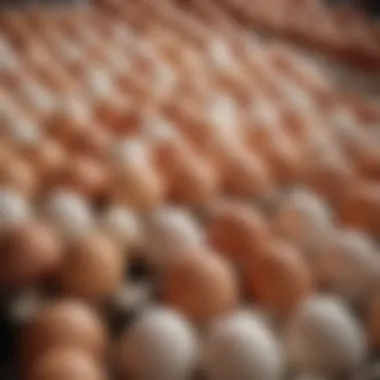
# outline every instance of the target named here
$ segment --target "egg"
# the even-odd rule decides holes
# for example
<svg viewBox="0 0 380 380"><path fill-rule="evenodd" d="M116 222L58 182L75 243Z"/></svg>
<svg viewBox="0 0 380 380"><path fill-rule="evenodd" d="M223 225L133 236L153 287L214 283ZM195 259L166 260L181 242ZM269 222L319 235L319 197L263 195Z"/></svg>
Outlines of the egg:
<svg viewBox="0 0 380 380"><path fill-rule="evenodd" d="M19 346L22 363L28 366L39 357L41 357L51 349L58 348L74 348L82 349L96 358L102 358L106 352L108 341L107 331L103 322L92 308L85 303L74 300L61 299L46 304L23 328L21 332Z"/></svg>
<svg viewBox="0 0 380 380"><path fill-rule="evenodd" d="M84 351L73 348L55 348L45 354L34 363L26 376L26 380L68 380L72 379L95 380L107 380L108 377L104 368L102 368L101 364Z"/></svg>
<svg viewBox="0 0 380 380"><path fill-rule="evenodd" d="M187 250L178 254L176 260L173 259L166 269L161 280L160 293L164 302L185 315L197 324L207 324L215 318L228 312L235 308L238 301L238 289L237 280L232 267L229 263L216 254L205 249L199 249Z"/></svg>
<svg viewBox="0 0 380 380"><path fill-rule="evenodd" d="M23 194L28 198L31 198L35 196L38 190L39 184L39 179L37 176L33 166L30 163L23 159L18 157L14 157L11 159L1 162L0 167L0 185L5 186L9 188L13 188Z"/></svg>
<svg viewBox="0 0 380 380"><path fill-rule="evenodd" d="M28 220L32 217L32 210L31 206L27 200L18 192L4 187L0 187L0 234L3 234Z"/></svg>
<svg viewBox="0 0 380 380"><path fill-rule="evenodd" d="M25 159L33 165L45 189L49 184L50 177L60 171L67 163L67 154L59 142L49 138L45 138L38 141L38 143L28 145L23 149L22 154Z"/></svg>
<svg viewBox="0 0 380 380"><path fill-rule="evenodd" d="M169 196L176 202L192 206L203 205L218 194L219 186L219 181L217 173L211 165L193 150L184 142L179 139L177 140L168 140L160 142L160 147L156 146L155 153L155 160L157 168L162 172L167 184Z"/></svg>
<svg viewBox="0 0 380 380"><path fill-rule="evenodd" d="M57 183L62 187L66 186L77 193L94 200L101 198L107 195L107 191L110 186L111 179L110 177L108 168L99 160L87 155L73 155L69 160L68 164L64 169L57 173L56 183Z"/></svg>
<svg viewBox="0 0 380 380"><path fill-rule="evenodd" d="M325 150L316 154L315 152L311 152L310 156L305 158L305 183L318 194L329 199L333 200L340 197L342 188L349 186L355 174L354 168L343 152L339 152L338 148L334 148L334 150Z"/></svg>
<svg viewBox="0 0 380 380"><path fill-rule="evenodd" d="M64 237L70 239L85 234L93 228L94 224L94 220L91 208L86 199L71 191L63 189L57 189L46 198L43 207L43 213L46 217L59 231Z"/></svg>
<svg viewBox="0 0 380 380"><path fill-rule="evenodd" d="M49 226L41 222L35 221L30 221L12 229L3 239L1 242L3 253L0 260L2 269L2 276L3 284L11 286L20 286L32 283L54 273L58 268L60 264L62 256L62 246L60 238L56 231Z"/></svg>
<svg viewBox="0 0 380 380"><path fill-rule="evenodd" d="M338 298L332 296L316 295L303 302L297 309L289 321L285 331L285 340L289 355L296 368L300 370L335 376L339 375L350 374L361 366L366 358L367 349L362 328L352 315L344 303Z"/></svg>
<svg viewBox="0 0 380 380"><path fill-rule="evenodd" d="M305 249L312 249L321 244L332 228L332 221L330 213L327 207L319 196L303 188L298 188L285 195L279 206L273 221L274 230L281 236L299 245Z"/></svg>
<svg viewBox="0 0 380 380"><path fill-rule="evenodd" d="M246 149L240 148L235 148L225 152L224 156L221 160L220 166L222 173L225 191L229 194L239 197L256 198L264 195L273 190L274 182L268 166L256 153L250 152Z"/></svg>
<svg viewBox="0 0 380 380"><path fill-rule="evenodd" d="M372 292L369 296L367 301L365 305L365 320L367 333L369 342L371 346L377 350L380 346L380 326L379 322L380 308L380 298L378 290L378 286L373 288Z"/></svg>
<svg viewBox="0 0 380 380"><path fill-rule="evenodd" d="M131 329L125 331L121 338L118 356L119 367L122 378L130 378L138 380L148 380L154 378L158 378L164 380L184 380L190 378L198 363L199 344L194 331L190 323L180 315L170 309L163 307L153 307L143 312L136 322L132 325Z"/></svg>
<svg viewBox="0 0 380 380"><path fill-rule="evenodd" d="M281 315L286 315L293 311L313 290L313 283L310 270L301 253L297 248L285 242L271 240L263 249L262 254L256 259L251 262L246 263L247 267L244 268L247 284L247 291L251 297L265 307Z"/></svg>
<svg viewBox="0 0 380 380"><path fill-rule="evenodd" d="M351 183L351 186L344 189L341 199L336 203L337 209L337 219L345 226L352 228L362 229L371 234L377 234L379 231L379 217L380 205L379 186L377 181L362 181L358 180Z"/></svg>
<svg viewBox="0 0 380 380"><path fill-rule="evenodd" d="M165 195L165 184L158 172L154 169L149 147L142 141L136 140L122 140L115 146L111 153L111 161L115 172L114 189L113 193L115 201L122 203L134 209L148 210L156 207L163 202Z"/></svg>
<svg viewBox="0 0 380 380"><path fill-rule="evenodd" d="M77 238L68 246L60 269L59 278L60 285L63 292L72 296L80 297L93 302L102 301L111 295L122 283L125 269L125 257L116 243L106 235L96 231Z"/></svg>
<svg viewBox="0 0 380 380"><path fill-rule="evenodd" d="M210 245L234 261L240 261L251 260L259 254L262 246L270 237L270 232L265 219L257 209L250 205L243 202L232 200L221 200L212 205L206 230L207 238Z"/></svg>
<svg viewBox="0 0 380 380"><path fill-rule="evenodd" d="M169 264L177 254L183 250L201 247L205 244L204 234L201 227L189 211L185 208L169 206L163 206L145 216L144 224L145 236L143 253L148 263L154 267L158 268L162 268Z"/></svg>
<svg viewBox="0 0 380 380"><path fill-rule="evenodd" d="M279 343L271 330L259 317L252 312L248 311L238 311L217 320L212 324L206 336L204 353L205 352L204 362L207 378L211 380L225 380L242 379L273 380L283 378L285 371L285 363L281 347Z"/></svg>
<svg viewBox="0 0 380 380"><path fill-rule="evenodd" d="M376 269L376 249L373 242L365 234L352 230L342 230L333 234L330 241L322 251L317 254L316 265L317 271L321 281L327 283L334 292L349 300L354 300L364 296L368 293L373 282Z"/></svg>
<svg viewBox="0 0 380 380"><path fill-rule="evenodd" d="M133 211L123 205L111 204L108 207L101 216L100 221L100 227L104 228L105 232L111 235L116 241L120 243L122 247L128 250L131 249L137 249L142 245L143 237L143 224L138 215Z"/></svg>

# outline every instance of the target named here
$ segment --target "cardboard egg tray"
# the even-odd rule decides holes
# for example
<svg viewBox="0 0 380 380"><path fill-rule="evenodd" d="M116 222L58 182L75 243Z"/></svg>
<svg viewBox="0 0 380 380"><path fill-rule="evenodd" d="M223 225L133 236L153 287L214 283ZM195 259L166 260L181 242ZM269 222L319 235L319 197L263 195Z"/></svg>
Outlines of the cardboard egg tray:
<svg viewBox="0 0 380 380"><path fill-rule="evenodd" d="M326 54L367 70L379 71L380 65L380 31L379 22L370 18L365 12L343 3L329 5L329 1L317 0L261 0L253 2L246 0L224 0L220 2L213 0L204 1L196 0L187 2L180 1L181 4L198 12L205 12L210 18L214 13L213 8L223 9L249 27L258 28L307 47L322 51Z"/></svg>

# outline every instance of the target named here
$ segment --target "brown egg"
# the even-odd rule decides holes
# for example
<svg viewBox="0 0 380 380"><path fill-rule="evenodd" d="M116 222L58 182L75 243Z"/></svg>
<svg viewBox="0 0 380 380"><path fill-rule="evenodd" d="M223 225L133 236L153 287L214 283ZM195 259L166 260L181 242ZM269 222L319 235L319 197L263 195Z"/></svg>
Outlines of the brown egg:
<svg viewBox="0 0 380 380"><path fill-rule="evenodd" d="M41 222L35 221L31 221L14 228L10 233L6 235L1 243L2 250L2 254L0 259L2 271L2 280L4 284L11 286L17 286L29 284L39 280L55 272L61 263L62 253L62 247L60 239L52 228Z"/></svg>
<svg viewBox="0 0 380 380"><path fill-rule="evenodd" d="M21 333L20 342L20 352L22 361L28 366L45 353L54 348L74 348L82 349L88 353L98 359L104 356L108 343L107 331L103 323L92 309L87 304L73 300L60 300L48 304L41 309L24 328Z"/></svg>
<svg viewBox="0 0 380 380"><path fill-rule="evenodd" d="M343 225L354 228L362 229L370 233L377 234L380 232L380 187L378 182L362 181L357 180L352 182L349 187L344 188L343 194L337 204L338 208L337 213L338 219Z"/></svg>
<svg viewBox="0 0 380 380"><path fill-rule="evenodd" d="M295 247L283 242L277 241L270 241L260 257L251 263L247 263L246 274L247 290L251 297L256 300L264 306L280 314L287 314L310 294L313 288L311 276L309 269L301 254Z"/></svg>
<svg viewBox="0 0 380 380"><path fill-rule="evenodd" d="M224 181L224 185L226 192L234 196L245 197L259 197L264 195L273 189L274 183L266 163L257 155L241 147L226 151L224 156L221 160L220 165Z"/></svg>
<svg viewBox="0 0 380 380"><path fill-rule="evenodd" d="M156 162L157 166L163 174L167 182L168 186L169 196L174 200L181 203L192 205L203 204L216 196L219 189L218 177L215 169L198 155L184 142L165 141L161 142L161 146L156 148Z"/></svg>
<svg viewBox="0 0 380 380"><path fill-rule="evenodd" d="M207 229L207 234L208 240L212 247L226 255L231 259L240 261L251 260L260 253L262 245L270 238L269 230L263 217L255 208L242 202L234 201L219 201L215 206L211 213L211 217Z"/></svg>
<svg viewBox="0 0 380 380"><path fill-rule="evenodd" d="M338 147L331 146L331 147L311 149L306 153L305 160L305 183L309 186L318 194L332 200L339 198L342 191L345 187L349 186L355 175L354 169L349 161L343 152L339 151Z"/></svg>
<svg viewBox="0 0 380 380"><path fill-rule="evenodd" d="M0 147L0 162L5 162L8 160L12 159L15 155L16 151L15 152L15 148L12 143L6 136L1 136Z"/></svg>
<svg viewBox="0 0 380 380"><path fill-rule="evenodd" d="M167 269L162 281L162 294L164 302L176 309L197 323L206 323L215 318L231 310L236 306L238 299L238 288L233 269L229 264L220 257L214 253L206 250L203 251L197 250L178 255L178 259L171 262Z"/></svg>
<svg viewBox="0 0 380 380"><path fill-rule="evenodd" d="M262 130L262 136L257 135L261 132L254 133L251 144L254 151L260 153L272 170L277 182L281 184L287 184L300 178L303 172L304 164L304 158L301 151L296 144L287 133L277 128L272 128L271 131Z"/></svg>
<svg viewBox="0 0 380 380"><path fill-rule="evenodd" d="M27 380L72 380L76 379L87 380L106 380L108 377L104 368L102 368L101 364L85 351L75 348L69 347L71 348L55 348L43 355L34 363L26 376Z"/></svg>
<svg viewBox="0 0 380 380"><path fill-rule="evenodd" d="M151 160L150 151L148 147L141 141L128 141L120 143L120 147L114 148L115 158L111 165L113 165L114 176L112 193L116 203L124 204L133 209L139 209L148 210L156 207L162 203L166 194L166 189L164 181L159 172L155 169Z"/></svg>
<svg viewBox="0 0 380 380"><path fill-rule="evenodd" d="M23 194L27 197L33 197L37 193L39 185L39 180L32 165L27 161L21 158L17 157L13 157L6 160L0 162L0 185L15 189Z"/></svg>
<svg viewBox="0 0 380 380"><path fill-rule="evenodd" d="M73 296L81 297L93 302L102 301L113 293L121 284L123 280L125 255L119 250L119 245L106 235L96 231L76 239L67 249L62 265L60 273L60 282L63 292Z"/></svg>
<svg viewBox="0 0 380 380"><path fill-rule="evenodd" d="M33 164L37 172L44 180L48 178L51 174L55 173L61 169L67 162L67 154L59 141L48 138L44 138L44 139L35 144L30 145L25 148L22 153L24 158Z"/></svg>
<svg viewBox="0 0 380 380"><path fill-rule="evenodd" d="M98 102L95 107L95 114L98 121L110 131L116 134L116 136L124 136L136 133L138 130L140 120L139 119L140 114L127 103L128 100L117 97L114 99L108 99L105 101Z"/></svg>
<svg viewBox="0 0 380 380"><path fill-rule="evenodd" d="M380 348L380 294L377 288L370 298L367 305L366 315L366 319L368 338L370 343L372 347L376 349Z"/></svg>
<svg viewBox="0 0 380 380"><path fill-rule="evenodd" d="M62 171L58 172L54 183L60 187L65 186L78 193L88 197L91 199L96 199L105 195L110 184L110 174L107 167L99 160L88 155L77 155L73 154L69 159L66 167Z"/></svg>
<svg viewBox="0 0 380 380"><path fill-rule="evenodd" d="M80 118L77 119L73 116L58 114L48 122L48 129L54 138L68 148L72 149L77 152L97 156L101 156L106 154L112 141L112 137L106 130L95 123L88 120L83 116L83 120Z"/></svg>

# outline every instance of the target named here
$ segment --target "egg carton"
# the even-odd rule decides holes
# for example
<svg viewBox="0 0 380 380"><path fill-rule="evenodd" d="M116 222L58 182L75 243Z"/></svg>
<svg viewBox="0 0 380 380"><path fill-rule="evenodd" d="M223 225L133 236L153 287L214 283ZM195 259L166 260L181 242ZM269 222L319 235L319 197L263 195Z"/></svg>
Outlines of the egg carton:
<svg viewBox="0 0 380 380"><path fill-rule="evenodd" d="M225 0L221 2L213 0L204 1L195 0L193 1L178 1L181 5L198 13L202 13L208 18L212 18L215 8L235 17L239 21L249 27L258 28L265 32L273 33L278 36L336 58L367 70L378 71L380 59L380 43L379 24L377 20L369 19L365 13L360 10L346 4L339 4L329 7L323 0L307 0L303 1L285 0L257 1L253 3L245 0Z"/></svg>

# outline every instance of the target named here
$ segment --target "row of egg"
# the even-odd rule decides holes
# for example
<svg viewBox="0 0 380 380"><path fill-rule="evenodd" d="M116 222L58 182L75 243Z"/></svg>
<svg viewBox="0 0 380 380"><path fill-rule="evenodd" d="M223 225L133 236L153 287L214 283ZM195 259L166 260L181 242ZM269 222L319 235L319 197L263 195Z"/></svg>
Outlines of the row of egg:
<svg viewBox="0 0 380 380"><path fill-rule="evenodd" d="M320 0L302 1L297 2L273 0L269 2L261 1L253 5L243 1L237 2L225 1L222 6L228 12L238 16L242 20L252 25L257 25L268 29L283 37L287 37L308 46L316 47L324 52L363 67L367 66L375 69L379 60L379 29L376 22L371 22L365 14L358 9L343 4L330 8ZM210 16L210 11L218 5L214 1L202 2L193 1L185 6L205 16ZM323 25L323 27L310 27L308 20L312 19L316 21L315 25Z"/></svg>
<svg viewBox="0 0 380 380"><path fill-rule="evenodd" d="M380 342L377 318L378 308L379 265L376 248L369 238L357 232L335 228L325 205L314 195L304 190L297 190L285 198L272 218L270 227L259 211L243 202L222 200L210 209L204 232L185 210L168 207L155 211L140 225L134 214L122 208L107 210L101 221L103 234L91 227L95 221L80 198L68 193L57 194L47 202L45 218L51 223L46 225L30 220L26 204L14 194L3 192L2 217L4 253L2 260L2 278L10 285L14 280L25 286L41 279L50 271L58 270L59 283L64 294L86 299L98 305L123 285L123 266L128 264L128 255L125 251L144 242L140 254L158 276L160 299L200 326L205 326L234 309L239 301L239 286L231 262L240 267L242 281L249 298L285 321L308 299L313 297L313 288L317 285L322 291L325 286L353 306L359 301L365 303L365 323L371 345L376 348ZM64 250L53 231L53 227L68 239ZM306 333L296 329L301 339L311 340Z"/></svg>
<svg viewBox="0 0 380 380"><path fill-rule="evenodd" d="M24 331L22 338L22 356L24 360L34 358L33 363L24 362L24 370L28 371L27 378L35 380L77 378L102 380L107 378L106 371L100 366L101 358L108 356L121 378L142 379L189 379L201 364L208 379L248 379L255 378L267 380L284 378L288 366L286 358L290 357L292 366L301 379L312 378L329 378L343 374L354 375L365 361L367 353L361 329L341 300L328 296L313 296L300 306L282 331L275 333L272 326L258 309L241 309L214 320L207 330L198 336L191 324L174 310L162 306L148 307L133 325L119 336L111 355L107 351L107 335L101 320L87 305L72 301L60 301L43 308Z"/></svg>

